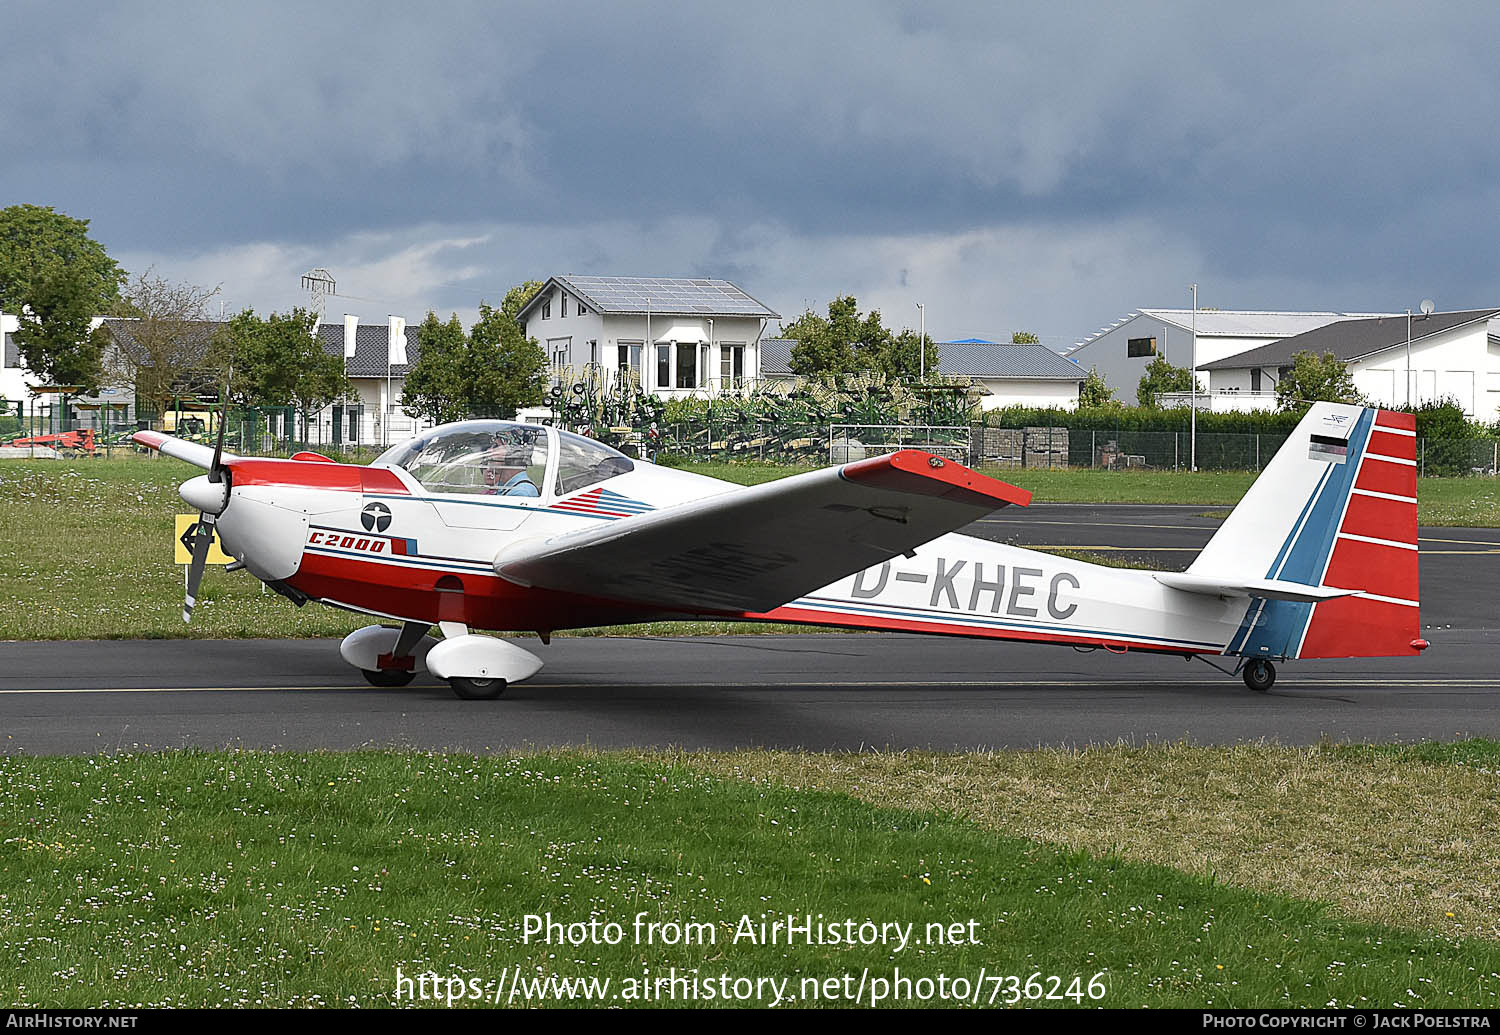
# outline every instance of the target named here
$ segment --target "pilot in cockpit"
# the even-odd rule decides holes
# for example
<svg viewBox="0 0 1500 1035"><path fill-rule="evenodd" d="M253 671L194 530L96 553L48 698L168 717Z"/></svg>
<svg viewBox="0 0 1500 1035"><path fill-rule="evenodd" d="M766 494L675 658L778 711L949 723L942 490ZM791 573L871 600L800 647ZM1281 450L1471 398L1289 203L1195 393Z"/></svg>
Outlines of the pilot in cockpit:
<svg viewBox="0 0 1500 1035"><path fill-rule="evenodd" d="M523 442L510 442L504 433L496 433L492 448L486 452L483 476L486 487L483 493L491 494L536 497L540 496L539 488L527 473L527 465L531 457L531 447Z"/></svg>

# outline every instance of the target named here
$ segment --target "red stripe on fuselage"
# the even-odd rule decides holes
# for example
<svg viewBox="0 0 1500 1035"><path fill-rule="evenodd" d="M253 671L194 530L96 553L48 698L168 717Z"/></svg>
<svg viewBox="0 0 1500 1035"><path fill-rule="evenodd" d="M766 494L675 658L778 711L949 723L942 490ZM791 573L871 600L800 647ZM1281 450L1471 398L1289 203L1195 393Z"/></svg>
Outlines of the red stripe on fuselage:
<svg viewBox="0 0 1500 1035"><path fill-rule="evenodd" d="M257 458L241 458L230 463L234 486L239 487L254 485L284 485L335 491L409 495L407 488L391 470L330 462Z"/></svg>
<svg viewBox="0 0 1500 1035"><path fill-rule="evenodd" d="M788 622L846 628L916 632L1075 646L1102 647L1110 650L1178 654L1219 654L1218 650L1148 643L1121 638L1090 637L965 625L828 612L789 606L783 606L764 613L746 613L742 616L750 620Z"/></svg>
<svg viewBox="0 0 1500 1035"><path fill-rule="evenodd" d="M330 599L349 606L420 621L439 622L440 600L443 605L442 620L460 620L476 629L545 631L602 625L639 623L673 616L663 610L547 590L522 588L493 575L479 572L457 572L404 564L383 564L351 557L304 552L299 570L286 583L316 599ZM436 590L438 579L457 579L464 589L461 595ZM448 609L457 595L459 607L457 619Z"/></svg>

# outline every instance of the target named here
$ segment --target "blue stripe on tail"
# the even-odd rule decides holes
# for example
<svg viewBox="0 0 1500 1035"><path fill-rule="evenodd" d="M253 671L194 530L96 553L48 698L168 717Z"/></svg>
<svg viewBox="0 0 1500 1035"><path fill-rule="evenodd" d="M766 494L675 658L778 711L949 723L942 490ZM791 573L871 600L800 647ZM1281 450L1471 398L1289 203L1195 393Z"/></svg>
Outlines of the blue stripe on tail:
<svg viewBox="0 0 1500 1035"><path fill-rule="evenodd" d="M1370 434L1376 411L1368 407L1362 411L1349 438L1350 451L1344 464L1331 464L1264 577L1312 586L1320 585ZM1240 626L1225 652L1231 654L1284 658L1294 654L1309 621L1314 607L1312 603L1253 598Z"/></svg>

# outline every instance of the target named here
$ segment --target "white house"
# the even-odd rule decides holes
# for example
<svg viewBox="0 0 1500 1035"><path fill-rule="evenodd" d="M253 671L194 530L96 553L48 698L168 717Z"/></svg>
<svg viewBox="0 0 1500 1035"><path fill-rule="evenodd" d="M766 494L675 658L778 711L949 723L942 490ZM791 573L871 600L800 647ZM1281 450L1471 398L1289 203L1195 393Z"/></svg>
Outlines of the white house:
<svg viewBox="0 0 1500 1035"><path fill-rule="evenodd" d="M12 401L22 400L27 397L24 371L21 366L19 349L13 335L19 328L19 316L7 313L0 313L0 348L3 348L3 360L0 360L0 398Z"/></svg>
<svg viewBox="0 0 1500 1035"><path fill-rule="evenodd" d="M973 338L937 343L939 373L944 376L968 378L985 390L979 402L984 410L1013 406L1073 408L1077 406L1080 385L1087 375L1077 364L1040 344L1003 343Z"/></svg>
<svg viewBox="0 0 1500 1035"><path fill-rule="evenodd" d="M1419 405L1447 398L1457 401L1468 416L1494 422L1500 413L1500 308L1412 315L1403 314L1341 321L1200 366L1200 372L1207 373L1213 398L1243 393L1274 393L1275 386L1298 352L1331 353L1348 364L1356 389L1371 400L1387 406ZM1410 350L1408 355L1408 324L1410 328Z"/></svg>
<svg viewBox="0 0 1500 1035"><path fill-rule="evenodd" d="M599 379L612 386L634 377L646 391L666 398L733 390L743 386L759 365L759 348L767 321L780 315L728 281L712 279L568 276L552 276L516 316L524 334L539 341L551 362L554 381L572 374Z"/></svg>
<svg viewBox="0 0 1500 1035"><path fill-rule="evenodd" d="M1134 404L1138 385L1147 365L1159 355L1175 366L1186 368L1193 366L1194 314L1192 309L1139 309L1076 344L1063 354L1086 372L1095 368L1121 401ZM1199 309L1196 315L1197 360L1200 384L1208 386L1201 369L1207 364L1340 321L1380 315L1331 312L1294 312Z"/></svg>

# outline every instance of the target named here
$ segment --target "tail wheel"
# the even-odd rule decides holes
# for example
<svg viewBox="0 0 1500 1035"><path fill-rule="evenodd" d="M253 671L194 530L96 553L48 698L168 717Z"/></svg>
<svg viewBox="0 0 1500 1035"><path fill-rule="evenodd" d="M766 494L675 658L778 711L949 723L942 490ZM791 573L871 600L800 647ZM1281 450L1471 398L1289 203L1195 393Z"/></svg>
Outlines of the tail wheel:
<svg viewBox="0 0 1500 1035"><path fill-rule="evenodd" d="M506 689L508 681L498 678L476 678L454 677L448 680L458 698L469 700L492 700L498 698Z"/></svg>
<svg viewBox="0 0 1500 1035"><path fill-rule="evenodd" d="M401 687L409 684L414 680L416 673L412 671L395 669L373 670L361 670L362 674L369 683L378 687Z"/></svg>
<svg viewBox="0 0 1500 1035"><path fill-rule="evenodd" d="M1243 680L1248 688L1257 692L1268 692L1274 684L1276 679L1275 666L1269 661L1262 659L1255 659L1248 662L1243 671Z"/></svg>

